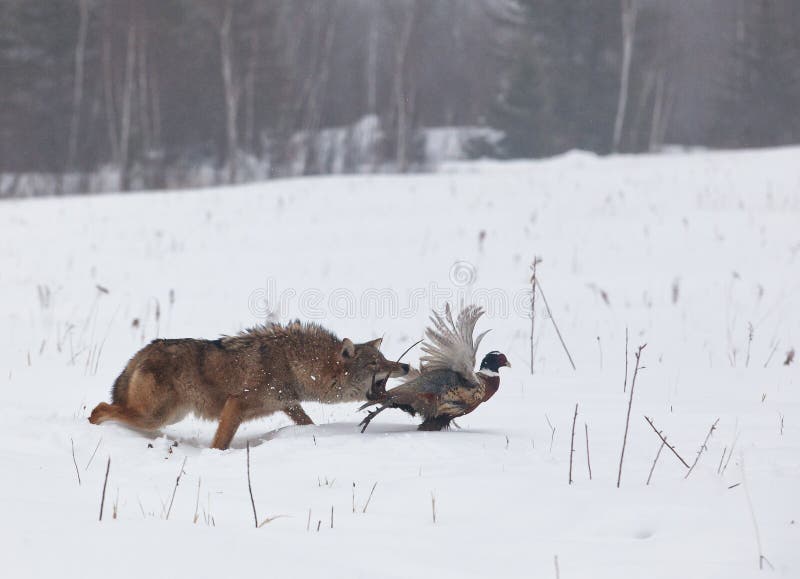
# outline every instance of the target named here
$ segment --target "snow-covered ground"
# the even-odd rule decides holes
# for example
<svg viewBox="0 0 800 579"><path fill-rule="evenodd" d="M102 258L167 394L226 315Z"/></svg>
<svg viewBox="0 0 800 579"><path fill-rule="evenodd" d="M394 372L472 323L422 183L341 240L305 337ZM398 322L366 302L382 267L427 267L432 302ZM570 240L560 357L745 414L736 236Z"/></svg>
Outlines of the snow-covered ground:
<svg viewBox="0 0 800 579"><path fill-rule="evenodd" d="M784 366L789 350L800 347L800 149L598 159L578 152L543 162L459 164L437 175L315 178L192 192L21 201L0 203L0 567L6 577L386 577L739 578L759 574L759 548L765 574L800 577L800 373L797 362ZM115 425L91 426L86 419L131 355L149 339L160 337L214 337L259 323L274 309L279 318L317 319L342 336L361 341L385 335L383 352L393 358L422 335L429 310L448 300L481 302L489 310L478 329L492 328L482 347L506 352L514 367L503 370L500 393L448 432L416 433L414 419L387 411L360 435L356 405L305 405L318 426L295 427L282 415L246 424L225 453L207 449L215 425L188 419L153 439ZM535 255L544 293L578 369L573 372L540 299L536 303L534 374L530 373L529 265ZM692 474L665 448L645 485L661 442L643 417L650 417L690 465L714 422L720 420ZM633 399L620 489L616 485L636 348L646 342ZM255 529L246 476L246 441L250 441L252 490L262 527ZM103 521L97 522L107 459L111 459ZM572 485L568 484L571 432L577 402ZM624 393L626 327L629 335L628 391ZM587 430L592 477L587 469Z"/></svg>

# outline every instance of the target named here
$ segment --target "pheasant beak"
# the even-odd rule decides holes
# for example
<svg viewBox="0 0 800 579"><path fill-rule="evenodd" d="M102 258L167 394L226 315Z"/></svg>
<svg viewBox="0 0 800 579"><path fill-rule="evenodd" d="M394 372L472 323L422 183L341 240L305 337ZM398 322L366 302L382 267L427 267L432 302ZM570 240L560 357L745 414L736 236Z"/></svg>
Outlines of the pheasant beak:
<svg viewBox="0 0 800 579"><path fill-rule="evenodd" d="M504 365L506 367L512 368L511 367L511 365L509 361L507 359L506 362Z"/></svg>

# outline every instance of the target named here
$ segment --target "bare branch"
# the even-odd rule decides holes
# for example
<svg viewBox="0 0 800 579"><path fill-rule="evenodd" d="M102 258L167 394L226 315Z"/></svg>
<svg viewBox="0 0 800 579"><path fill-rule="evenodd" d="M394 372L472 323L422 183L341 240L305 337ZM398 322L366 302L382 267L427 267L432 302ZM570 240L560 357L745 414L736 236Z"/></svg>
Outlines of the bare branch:
<svg viewBox="0 0 800 579"><path fill-rule="evenodd" d="M644 416L645 419L657 435L660 437L662 441L672 452L681 462L687 469L691 467L680 455L675 448L667 442L666 437L662 435L661 431L656 428L652 420L646 416Z"/></svg>
<svg viewBox="0 0 800 579"><path fill-rule="evenodd" d="M373 495L375 489L378 483L376 481L373 486L368 497L368 499L364 506L361 513L365 513L367 509Z"/></svg>
<svg viewBox="0 0 800 579"><path fill-rule="evenodd" d="M545 296L540 282L537 278L536 284L542 297L547 313L551 320L556 331L557 335L566 354L573 369L576 370L576 366L562 336Z"/></svg>
<svg viewBox="0 0 800 579"><path fill-rule="evenodd" d="M534 340L535 320L535 302L537 278L536 273L537 266L542 260L536 255L531 265L532 274L530 279L531 287L531 315L530 342L530 372L532 376L534 372L535 346Z"/></svg>
<svg viewBox="0 0 800 579"><path fill-rule="evenodd" d="M180 470L176 478L175 486L174 486L169 505L167 509L165 519L168 520L170 515L171 510L180 480L184 472L184 468L188 457L184 457Z"/></svg>
<svg viewBox="0 0 800 579"><path fill-rule="evenodd" d="M573 480L572 478L573 462L574 446L575 428L578 412L578 403L576 403L572 426L571 437L570 455L569 464L569 475L568 484L572 484Z"/></svg>
<svg viewBox="0 0 800 579"><path fill-rule="evenodd" d="M647 344L642 344L638 349L635 355L636 363L631 385L631 390L627 412L626 419L625 429L619 465L617 485L618 489L621 483L622 469L627 441L632 403L637 375L640 368L640 363L641 353Z"/></svg>
<svg viewBox="0 0 800 579"><path fill-rule="evenodd" d="M711 426L707 435L702 445L699 450L695 459L685 476L685 479L688 478L691 473L698 462L703 451L707 449L707 444L714 431L716 428L719 421L719 417Z"/></svg>
<svg viewBox="0 0 800 579"><path fill-rule="evenodd" d="M663 449L666 445L666 439L662 439L662 442L656 455L650 470L648 477L646 481L646 485L649 485L657 462L660 456Z"/></svg>

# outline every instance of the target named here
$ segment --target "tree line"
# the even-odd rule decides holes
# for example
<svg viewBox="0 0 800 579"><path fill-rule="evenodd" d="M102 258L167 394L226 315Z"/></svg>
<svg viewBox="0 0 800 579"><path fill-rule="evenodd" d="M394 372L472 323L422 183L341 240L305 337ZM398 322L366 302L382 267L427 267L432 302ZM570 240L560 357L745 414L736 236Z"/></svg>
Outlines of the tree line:
<svg viewBox="0 0 800 579"><path fill-rule="evenodd" d="M1 0L0 5L0 174L0 194L13 194L25 174L56 175L56 188L75 191L104 187L88 181L106 174L105 186L123 189L234 182L285 175L422 168L450 146L442 139L455 135L458 153L475 156L539 157L577 148L603 153L652 151L671 143L720 147L765 146L800 142L800 8L795 0L698 0L689 8L664 0Z"/></svg>

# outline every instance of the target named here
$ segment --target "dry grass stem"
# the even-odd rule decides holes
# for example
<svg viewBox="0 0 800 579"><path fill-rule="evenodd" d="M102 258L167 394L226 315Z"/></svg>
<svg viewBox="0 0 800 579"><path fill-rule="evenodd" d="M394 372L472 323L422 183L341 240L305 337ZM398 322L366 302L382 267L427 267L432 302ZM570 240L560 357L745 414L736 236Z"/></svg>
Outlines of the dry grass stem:
<svg viewBox="0 0 800 579"><path fill-rule="evenodd" d="M576 370L576 367L572 357L568 349L561 333L550 308L547 300L542 288L540 281L537 278L536 284L543 301L549 317L552 322L563 349L565 352L573 369Z"/></svg>
<svg viewBox="0 0 800 579"><path fill-rule="evenodd" d="M741 470L742 482L741 484L744 490L749 512L753 526L755 535L758 554L758 562L759 570L763 570L765 561L773 571L775 569L765 556L764 557L759 528L747 483L747 479L745 474L744 461L743 456L740 465Z"/></svg>
<svg viewBox="0 0 800 579"><path fill-rule="evenodd" d="M201 484L201 478L198 478L198 483L196 501L196 505L195 512L193 518L193 524L197 523L199 519L199 500Z"/></svg>
<svg viewBox="0 0 800 579"><path fill-rule="evenodd" d="M773 357L779 346L779 342L775 342L763 366L765 368L767 368L770 362Z"/></svg>
<svg viewBox="0 0 800 579"><path fill-rule="evenodd" d="M721 474L721 471L723 464L727 451L727 446L724 448L716 471L717 475Z"/></svg>
<svg viewBox="0 0 800 579"><path fill-rule="evenodd" d="M626 325L625 334L625 370L623 388L623 392L626 392L628 378L629 342L629 333L628 328Z"/></svg>
<svg viewBox="0 0 800 579"><path fill-rule="evenodd" d="M247 477L248 487L254 519L254 526L258 529L258 519L252 489L250 473L250 448L249 441L247 441L246 450Z"/></svg>
<svg viewBox="0 0 800 579"><path fill-rule="evenodd" d="M548 425L550 429L551 433L549 452L552 453L552 449L554 441L555 432L556 430L554 426L552 424L547 414L545 412L545 417Z"/></svg>
<svg viewBox="0 0 800 579"><path fill-rule="evenodd" d="M101 499L99 518L98 520L102 521L104 506L108 477L109 476L111 459L109 455L107 463L107 467L105 475L104 482L102 490Z"/></svg>
<svg viewBox="0 0 800 579"><path fill-rule="evenodd" d="M589 424L585 423L585 440L586 444L587 464L588 469L589 479L592 480L592 473L590 455L589 444L588 425Z"/></svg>
<svg viewBox="0 0 800 579"><path fill-rule="evenodd" d="M75 453L74 442L72 438L70 438L72 455L73 463L75 468L77 479L80 487L81 484L81 480L77 463Z"/></svg>
<svg viewBox="0 0 800 579"><path fill-rule="evenodd" d="M84 470L87 471L93 460L102 441L102 436L98 441L98 442L89 460L86 465Z"/></svg>
<svg viewBox="0 0 800 579"><path fill-rule="evenodd" d="M366 511L373 495L375 489L378 483L377 484L377 480L373 485L370 492L367 500L362 510L362 513L366 513Z"/></svg>

